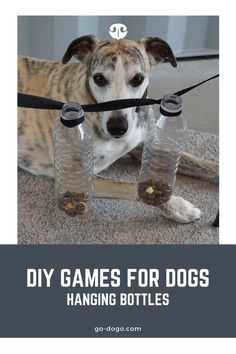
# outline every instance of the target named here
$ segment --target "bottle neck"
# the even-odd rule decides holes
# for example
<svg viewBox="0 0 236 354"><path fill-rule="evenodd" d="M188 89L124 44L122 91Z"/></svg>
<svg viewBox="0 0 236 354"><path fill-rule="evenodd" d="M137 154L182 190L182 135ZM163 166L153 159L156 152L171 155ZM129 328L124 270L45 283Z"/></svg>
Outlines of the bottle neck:
<svg viewBox="0 0 236 354"><path fill-rule="evenodd" d="M169 117L173 117L178 116L181 114L182 110L182 101L180 97L176 95L172 94L173 95L165 95L162 100L160 106L160 113L164 116Z"/></svg>
<svg viewBox="0 0 236 354"><path fill-rule="evenodd" d="M164 110L160 105L160 113L164 116L168 117L172 117L179 116L182 112L182 110L181 110L174 112Z"/></svg>
<svg viewBox="0 0 236 354"><path fill-rule="evenodd" d="M84 121L84 112L82 108L79 104L75 103L69 103L71 102L64 104L61 111L61 115L60 120L63 125L67 127L71 128L83 123Z"/></svg>

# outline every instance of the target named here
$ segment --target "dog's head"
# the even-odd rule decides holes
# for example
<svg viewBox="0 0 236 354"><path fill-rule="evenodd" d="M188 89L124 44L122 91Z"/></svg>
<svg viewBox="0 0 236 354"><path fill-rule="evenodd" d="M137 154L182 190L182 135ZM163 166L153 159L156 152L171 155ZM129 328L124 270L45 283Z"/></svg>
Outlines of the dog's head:
<svg viewBox="0 0 236 354"><path fill-rule="evenodd" d="M103 41L92 35L78 38L73 41L69 46L62 60L65 65L73 56L83 63L87 66L87 83L90 92L96 102L101 102L113 100L143 97L149 84L149 72L151 66L168 59L172 66L177 67L175 58L169 45L164 41L158 38L143 38L138 42L124 39L120 40ZM137 119L137 113L135 107L117 111L103 112L99 113L100 121L97 126L108 136L115 139L127 136L134 126Z"/></svg>

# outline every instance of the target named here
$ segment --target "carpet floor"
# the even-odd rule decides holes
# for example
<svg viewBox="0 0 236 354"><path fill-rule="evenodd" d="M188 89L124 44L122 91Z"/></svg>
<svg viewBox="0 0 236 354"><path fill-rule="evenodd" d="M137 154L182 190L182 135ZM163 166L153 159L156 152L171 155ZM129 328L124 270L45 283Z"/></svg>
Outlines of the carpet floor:
<svg viewBox="0 0 236 354"><path fill-rule="evenodd" d="M157 244L217 244L219 240L218 229L211 226L218 209L218 184L200 179L178 175L174 194L183 197L201 209L202 215L198 221L188 224L179 224L166 218L156 209L135 201L107 199L94 199L90 211L83 217L78 216L74 218L64 215L55 205L53 180L45 177L34 176L19 169L18 174L18 244L25 244ZM187 142L184 150L197 156L218 161L218 136L192 130L188 130ZM134 181L138 174L139 164L128 155L113 164L110 168L103 172L104 175L117 179Z"/></svg>

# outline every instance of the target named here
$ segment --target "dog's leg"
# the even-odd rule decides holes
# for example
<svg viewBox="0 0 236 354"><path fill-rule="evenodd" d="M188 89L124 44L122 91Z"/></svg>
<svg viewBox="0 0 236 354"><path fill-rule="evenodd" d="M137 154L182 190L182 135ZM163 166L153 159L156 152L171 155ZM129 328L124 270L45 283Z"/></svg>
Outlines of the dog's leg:
<svg viewBox="0 0 236 354"><path fill-rule="evenodd" d="M138 200L137 188L137 184L128 182L120 181L116 181L106 178L98 176L94 176L95 197L112 198L121 199ZM201 213L199 209L195 207L189 202L180 197L172 196L168 202L163 204L158 207L164 216L172 220L182 223L188 223L197 220L200 216Z"/></svg>
<svg viewBox="0 0 236 354"><path fill-rule="evenodd" d="M200 218L201 212L199 209L181 197L176 196L172 196L169 201L159 206L159 208L164 216L169 219L182 223L189 223L194 221Z"/></svg>
<svg viewBox="0 0 236 354"><path fill-rule="evenodd" d="M208 180L215 181L213 182L218 182L219 178L219 167L218 163L213 161L201 159L194 156L188 153L184 152L182 152L180 163L178 169L178 173L194 177L202 178ZM129 153L136 161L141 162L143 146L139 145L138 147L134 149Z"/></svg>
<svg viewBox="0 0 236 354"><path fill-rule="evenodd" d="M133 159L139 163L141 163L143 150L143 144L140 144L128 153Z"/></svg>
<svg viewBox="0 0 236 354"><path fill-rule="evenodd" d="M180 162L178 170L178 173L195 177L199 177L202 178L216 182L218 182L219 176L219 167L218 163L213 161L201 159L194 156L188 153L184 152L183 152L181 156Z"/></svg>
<svg viewBox="0 0 236 354"><path fill-rule="evenodd" d="M93 179L94 185L94 196L98 198L125 199L134 200L138 200L137 187L136 183L132 183L123 181L115 181L111 179L104 177L94 175Z"/></svg>

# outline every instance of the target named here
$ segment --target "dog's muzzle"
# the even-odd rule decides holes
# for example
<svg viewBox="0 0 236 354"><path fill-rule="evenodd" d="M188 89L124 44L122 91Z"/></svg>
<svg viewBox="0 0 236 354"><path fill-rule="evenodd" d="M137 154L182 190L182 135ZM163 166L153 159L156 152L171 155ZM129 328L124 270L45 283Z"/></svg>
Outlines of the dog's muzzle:
<svg viewBox="0 0 236 354"><path fill-rule="evenodd" d="M126 133L128 129L128 122L126 118L121 116L117 117L113 117L108 120L107 125L107 130L109 133L111 135L118 138L126 134Z"/></svg>

